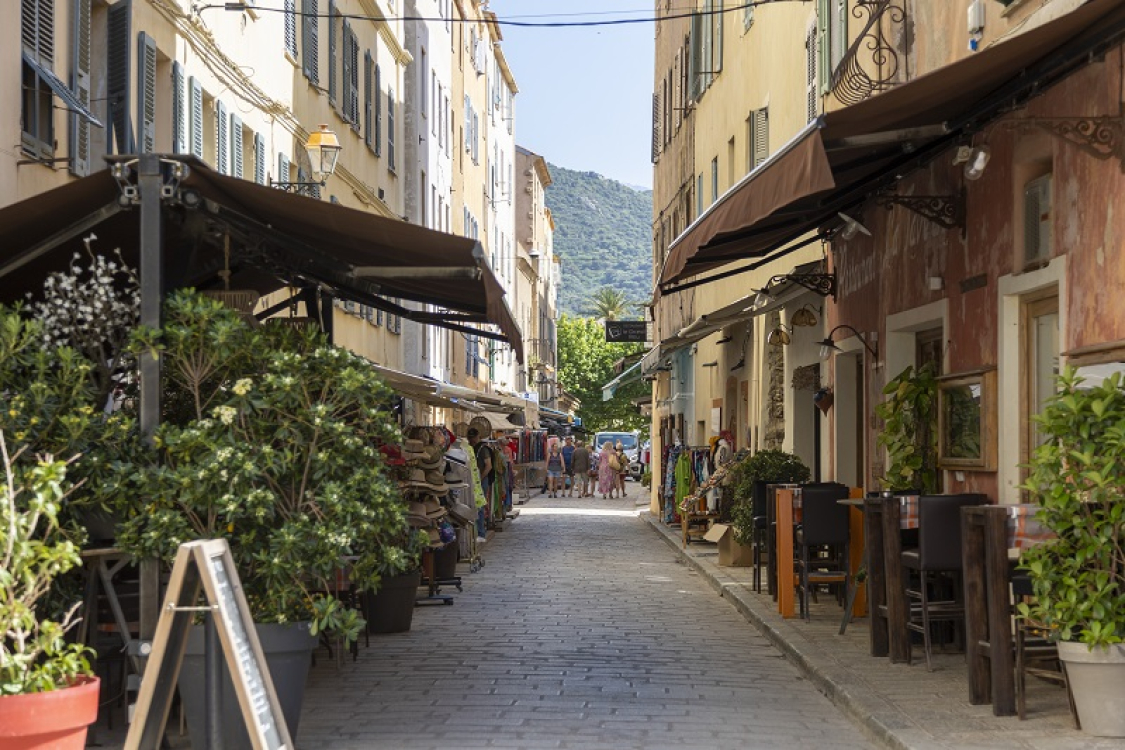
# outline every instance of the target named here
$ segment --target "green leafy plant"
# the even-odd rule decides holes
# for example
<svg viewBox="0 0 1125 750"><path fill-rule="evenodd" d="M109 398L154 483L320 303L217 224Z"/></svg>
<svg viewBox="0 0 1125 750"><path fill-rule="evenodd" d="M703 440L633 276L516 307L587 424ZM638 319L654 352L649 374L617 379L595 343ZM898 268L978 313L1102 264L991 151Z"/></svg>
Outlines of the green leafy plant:
<svg viewBox="0 0 1125 750"><path fill-rule="evenodd" d="M1089 388L1071 367L1058 377L1058 392L1050 399L1042 413L1035 417L1045 441L1033 451L1025 487L1041 506L1036 517L1058 536L1024 551L1021 565L1029 571L1035 596L1031 604L1020 604L1020 614L1045 624L1060 640L1087 643L1091 648L1121 642L1125 637L1125 393L1120 372Z"/></svg>
<svg viewBox="0 0 1125 750"><path fill-rule="evenodd" d="M784 483L799 483L808 481L812 473L799 457L794 454L774 449L766 449L754 453L735 463L731 471L730 485L734 494L734 501L731 510L731 519L735 529L735 538L741 544L750 544L753 530L753 490L755 482Z"/></svg>
<svg viewBox="0 0 1125 750"><path fill-rule="evenodd" d="M643 473L640 480L643 487L647 488L651 488L652 477L652 473L651 469L646 469Z"/></svg>
<svg viewBox="0 0 1125 750"><path fill-rule="evenodd" d="M920 489L924 494L937 492L937 382L932 366L926 365L916 370L910 365L882 389L887 400L875 407L876 414L883 422L883 427L877 438L877 444L887 449L889 462L885 476L881 480L884 489L893 490Z"/></svg>
<svg viewBox="0 0 1125 750"><path fill-rule="evenodd" d="M33 463L17 460L28 451L25 445L9 455L4 432L0 429L0 456L3 472L0 488L0 695L46 692L71 685L80 677L91 675L87 647L66 641L66 632L77 623L76 614L82 600L75 601L57 621L42 614L41 605L56 578L82 563L78 547L60 531L58 520L59 511L69 491L66 463L45 455Z"/></svg>
<svg viewBox="0 0 1125 750"><path fill-rule="evenodd" d="M603 400L602 385L614 379L618 374L614 369L614 363L624 357L642 352L644 345L611 343L606 342L604 324L598 320L562 315L557 324L558 346L558 384L582 402L581 414L584 428L590 433L606 430L623 431L639 430L643 435L651 426L651 420L642 416L631 400L652 390L650 385L642 381L629 383L618 388L611 399Z"/></svg>
<svg viewBox="0 0 1125 750"><path fill-rule="evenodd" d="M157 556L171 562L180 543L199 538L227 538L256 622L312 621L314 633L327 628L353 639L362 629L363 619L330 596L345 557L355 558L354 570L376 575L388 559L410 559L415 553L396 486L387 475L377 443L401 439L388 407L389 392L366 361L326 342L320 332L300 332L282 327L249 328L234 311L189 291L171 295L166 304L167 323L161 331L140 331L135 346L161 348L168 381L166 419L155 435L155 447L144 463L120 476L143 501L125 524L118 545L140 557ZM377 576L358 580L365 587L378 586Z"/></svg>

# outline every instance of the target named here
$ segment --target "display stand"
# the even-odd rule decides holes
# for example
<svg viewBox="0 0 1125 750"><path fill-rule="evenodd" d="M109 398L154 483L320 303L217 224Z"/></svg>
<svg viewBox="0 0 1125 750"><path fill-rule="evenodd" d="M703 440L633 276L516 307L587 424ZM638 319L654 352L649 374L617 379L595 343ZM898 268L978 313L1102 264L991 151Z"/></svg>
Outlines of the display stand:
<svg viewBox="0 0 1125 750"><path fill-rule="evenodd" d="M434 557L436 553L434 549L427 549L422 553L423 584L427 586L427 594L416 597L416 605L429 605L433 604L452 605L455 598L451 595L440 594L440 585L455 585L458 591L462 590L461 577L456 577L449 579L435 579L435 562ZM447 544L456 544L456 542L451 542Z"/></svg>
<svg viewBox="0 0 1125 750"><path fill-rule="evenodd" d="M515 491L520 493L519 505L525 503L532 497L532 488L536 490L535 494L541 494L543 482L546 478L546 461L536 461L525 463L513 463L517 480Z"/></svg>

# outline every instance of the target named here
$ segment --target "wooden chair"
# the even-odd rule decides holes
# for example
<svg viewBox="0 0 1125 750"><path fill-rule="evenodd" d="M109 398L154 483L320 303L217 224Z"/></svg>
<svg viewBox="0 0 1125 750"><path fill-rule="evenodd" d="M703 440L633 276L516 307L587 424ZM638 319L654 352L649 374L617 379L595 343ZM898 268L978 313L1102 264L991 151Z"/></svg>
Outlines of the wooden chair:
<svg viewBox="0 0 1125 750"><path fill-rule="evenodd" d="M849 509L837 501L848 498L848 487L832 484L803 487L801 496L802 518L797 540L800 600L802 615L807 622L810 618L810 599L816 587L827 584L838 584L839 600L844 600L850 576L849 567Z"/></svg>

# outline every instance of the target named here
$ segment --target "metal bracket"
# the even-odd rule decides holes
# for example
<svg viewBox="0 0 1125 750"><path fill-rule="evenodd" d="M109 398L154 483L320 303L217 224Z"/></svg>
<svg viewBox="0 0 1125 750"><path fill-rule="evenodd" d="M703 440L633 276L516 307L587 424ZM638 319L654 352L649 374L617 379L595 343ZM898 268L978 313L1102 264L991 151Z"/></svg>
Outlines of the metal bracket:
<svg viewBox="0 0 1125 750"><path fill-rule="evenodd" d="M905 11L888 0L857 0L850 12L853 17L861 21L865 13L868 17L861 30L855 37L831 76L829 89L841 103L849 106L895 86L900 64L897 50L888 37L888 31L885 26L904 25ZM861 54L870 59L860 61ZM878 71L876 75L871 74L871 70ZM888 23L883 23L884 15Z"/></svg>
<svg viewBox="0 0 1125 750"><path fill-rule="evenodd" d="M908 195L886 194L876 197L876 203L890 211L895 205L899 205L946 229L959 228L965 230L965 192L963 188L956 193L945 195Z"/></svg>
<svg viewBox="0 0 1125 750"><path fill-rule="evenodd" d="M1057 137L1102 160L1116 158L1121 161L1121 169L1125 173L1125 115L1102 115L1086 117L1027 117L1006 124L1009 128L1026 133L1036 129Z"/></svg>
<svg viewBox="0 0 1125 750"><path fill-rule="evenodd" d="M137 168L139 161L138 157L111 162L110 173L118 184L121 194L118 200L122 206L139 205L140 197L137 183L138 173ZM161 193L162 200L179 200L180 196L179 185L190 172L188 165L178 160L160 158L162 178Z"/></svg>
<svg viewBox="0 0 1125 750"><path fill-rule="evenodd" d="M835 300L837 284L836 273L816 273L780 275L772 277L767 286L783 281L788 281L799 285L823 297L831 296Z"/></svg>

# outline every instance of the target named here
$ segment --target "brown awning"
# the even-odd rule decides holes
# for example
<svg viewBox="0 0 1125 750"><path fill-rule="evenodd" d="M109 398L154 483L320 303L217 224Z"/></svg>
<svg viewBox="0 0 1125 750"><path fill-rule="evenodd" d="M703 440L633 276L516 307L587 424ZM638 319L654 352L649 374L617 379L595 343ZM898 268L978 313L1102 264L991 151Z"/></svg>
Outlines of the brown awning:
<svg viewBox="0 0 1125 750"><path fill-rule="evenodd" d="M457 329L470 324L493 324L501 334L479 333L509 341L521 362L523 357L521 333L504 298L504 290L488 266L479 242L328 202L317 201L218 173L195 158L163 157L185 163L189 170L180 187L180 201L169 201L164 212L164 251L167 286L212 287L220 283L218 272L224 268L224 238L230 236L232 287L253 289L264 295L287 286L316 286L340 298L381 308L420 322ZM92 231L98 236L95 247L104 253L119 247L128 263L137 266L140 209L119 204L121 189L107 170L0 209L0 301L9 302L39 290L47 273L64 269L74 252L82 251L82 238ZM437 306L440 312L423 312L401 308L392 298Z"/></svg>
<svg viewBox="0 0 1125 750"><path fill-rule="evenodd" d="M673 243L659 281L663 286L734 261L763 257L813 230L840 221L836 213L856 207L874 193L889 187L898 177L927 163L958 139L1031 98L1087 62L1093 54L1120 42L1125 31L1125 0L1092 0L1070 13L860 103L824 115L725 194Z"/></svg>

